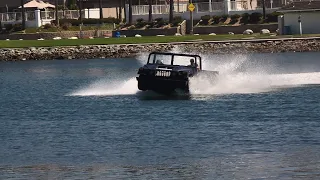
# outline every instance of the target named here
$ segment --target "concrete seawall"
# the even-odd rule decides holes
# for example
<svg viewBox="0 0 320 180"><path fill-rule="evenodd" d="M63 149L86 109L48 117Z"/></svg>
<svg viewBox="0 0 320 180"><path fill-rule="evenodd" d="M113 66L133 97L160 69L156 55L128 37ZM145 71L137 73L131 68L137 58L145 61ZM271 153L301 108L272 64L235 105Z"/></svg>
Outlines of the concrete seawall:
<svg viewBox="0 0 320 180"><path fill-rule="evenodd" d="M140 53L147 53L153 51L167 52L174 49L178 49L182 52L197 53L218 53L229 54L260 53L268 53L291 52L316 52L320 51L320 38L294 38L289 39L278 39L256 40L243 40L221 41L199 42L168 43L164 44L134 44L130 45L126 44L120 45L96 45L88 46L66 47L46 47L14 48L6 48L0 49L0 61L10 61L33 60L43 60L66 59L82 59L105 58L116 58L133 57Z"/></svg>

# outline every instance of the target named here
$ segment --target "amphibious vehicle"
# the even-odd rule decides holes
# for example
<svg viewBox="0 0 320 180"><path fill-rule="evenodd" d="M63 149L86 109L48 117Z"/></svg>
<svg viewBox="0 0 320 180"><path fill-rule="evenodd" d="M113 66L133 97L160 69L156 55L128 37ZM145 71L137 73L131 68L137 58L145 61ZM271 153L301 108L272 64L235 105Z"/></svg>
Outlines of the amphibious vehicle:
<svg viewBox="0 0 320 180"><path fill-rule="evenodd" d="M149 54L147 63L144 66L139 68L138 73L137 82L138 80L138 89L142 91L153 91L162 94L169 95L178 91L189 94L189 79L201 75L212 78L212 76L215 76L219 73L216 71L208 71L202 70L202 58L198 55L171 53L153 52Z"/></svg>

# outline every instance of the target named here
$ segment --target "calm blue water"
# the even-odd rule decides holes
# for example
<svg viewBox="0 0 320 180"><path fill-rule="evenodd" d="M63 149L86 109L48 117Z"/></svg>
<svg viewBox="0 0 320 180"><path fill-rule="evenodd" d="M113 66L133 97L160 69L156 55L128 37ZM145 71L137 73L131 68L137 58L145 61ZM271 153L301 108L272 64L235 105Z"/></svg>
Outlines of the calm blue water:
<svg viewBox="0 0 320 180"><path fill-rule="evenodd" d="M283 54L264 54L232 56L228 55L204 55L206 68L221 71L221 77L214 86L205 81L194 80L192 97L182 97L168 98L153 94L137 92L135 76L137 68L144 62L146 54L133 59L60 60L54 61L0 62L0 179L320 179L320 173L320 68L319 53L285 53Z"/></svg>

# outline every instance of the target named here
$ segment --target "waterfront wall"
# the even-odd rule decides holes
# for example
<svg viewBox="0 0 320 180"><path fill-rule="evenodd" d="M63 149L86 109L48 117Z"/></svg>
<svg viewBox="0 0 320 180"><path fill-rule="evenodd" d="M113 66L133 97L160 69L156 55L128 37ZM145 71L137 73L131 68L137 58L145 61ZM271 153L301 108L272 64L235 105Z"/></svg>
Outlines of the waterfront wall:
<svg viewBox="0 0 320 180"><path fill-rule="evenodd" d="M8 39L13 40L17 40L21 39L26 40L35 40L43 38L44 39L49 40L54 38L55 37L67 38L74 37L80 37L80 31L63 31L61 32L53 32L33 33L29 33L25 34L21 33L13 34L0 34L0 40L4 40ZM97 31L93 30L88 30L90 31L82 31L82 34L84 38L100 36L109 36L109 38L112 34L112 31L110 30L101 30Z"/></svg>
<svg viewBox="0 0 320 180"><path fill-rule="evenodd" d="M148 53L154 51L166 52L174 49L184 53L187 52L199 54L200 53L217 53L232 54L255 53L267 53L290 52L309 52L320 51L320 38L314 38L310 39L300 39L292 40L294 39L248 41L242 40L244 41L214 42L205 42L183 43L155 44L127 45L101 45L89 46L67 47L34 48L36 47L15 49L9 48L4 48L0 49L0 61L40 60L67 59L82 59L105 58L114 58L133 57L141 53Z"/></svg>

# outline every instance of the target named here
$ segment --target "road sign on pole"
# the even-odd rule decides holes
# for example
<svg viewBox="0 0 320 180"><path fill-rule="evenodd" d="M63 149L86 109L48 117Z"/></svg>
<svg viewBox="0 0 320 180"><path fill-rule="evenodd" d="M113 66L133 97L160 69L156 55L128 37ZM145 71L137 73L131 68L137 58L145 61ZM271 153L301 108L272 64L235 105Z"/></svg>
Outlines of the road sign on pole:
<svg viewBox="0 0 320 180"><path fill-rule="evenodd" d="M195 7L193 3L190 3L188 6L189 11L193 12L195 9Z"/></svg>
<svg viewBox="0 0 320 180"><path fill-rule="evenodd" d="M195 9L195 7L193 3L192 4L192 0L191 0L189 5L188 6L189 12L190 10L190 15L191 27L190 34L193 34L193 12Z"/></svg>

